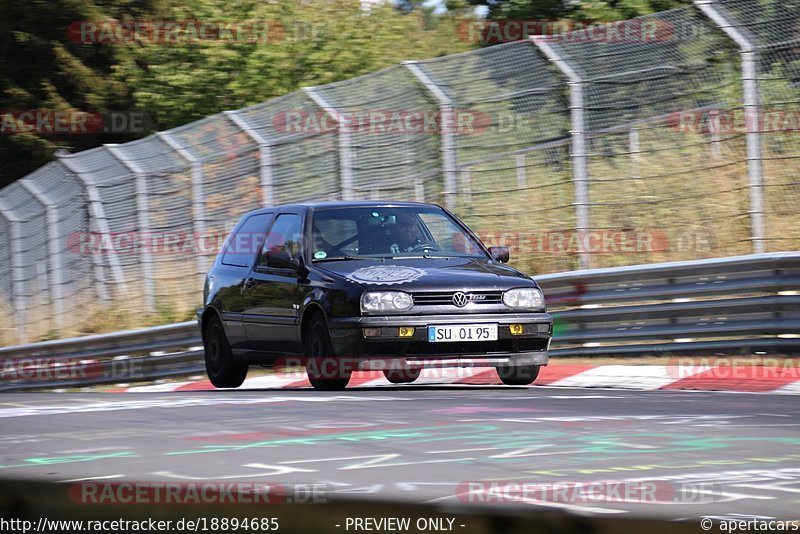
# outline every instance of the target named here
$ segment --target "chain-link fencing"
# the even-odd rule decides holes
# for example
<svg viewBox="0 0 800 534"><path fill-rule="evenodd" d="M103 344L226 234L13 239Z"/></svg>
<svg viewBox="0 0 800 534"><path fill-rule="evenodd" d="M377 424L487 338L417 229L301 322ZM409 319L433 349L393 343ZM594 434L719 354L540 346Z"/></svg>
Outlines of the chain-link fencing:
<svg viewBox="0 0 800 534"><path fill-rule="evenodd" d="M753 105L733 118L758 136L758 150L752 157L760 165L761 183L750 186L763 189L763 202L758 210L764 221L763 250L776 251L797 248L800 235L798 208L800 201L800 181L797 164L800 153L800 142L797 135L800 130L800 34L800 3L796 0L761 2L750 0L721 0L711 4L725 24L738 34L739 48L745 62L752 61L754 84Z"/></svg>
<svg viewBox="0 0 800 534"><path fill-rule="evenodd" d="M800 36L797 32L800 5L796 0L696 0L695 5L597 27L491 46L452 56L403 63L354 79L302 90L245 109L228 111L129 143L67 154L0 191L0 307L10 319L0 330L4 344L102 329L112 318L128 326L185 319L199 306L203 277L226 234L242 213L260 206L323 199L386 199L437 202L455 211L490 245L509 245L514 266L537 273L800 248L798 167L800 119Z"/></svg>

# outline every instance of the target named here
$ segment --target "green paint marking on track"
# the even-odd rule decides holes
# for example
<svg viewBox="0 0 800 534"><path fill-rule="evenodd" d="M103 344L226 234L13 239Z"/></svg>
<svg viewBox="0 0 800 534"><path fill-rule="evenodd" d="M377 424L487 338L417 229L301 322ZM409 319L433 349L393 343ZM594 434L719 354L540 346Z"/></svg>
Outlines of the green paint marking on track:
<svg viewBox="0 0 800 534"><path fill-rule="evenodd" d="M389 430L375 430L337 434L271 440L229 445L205 445L198 449L169 452L165 455L200 454L205 453L224 452L257 448L272 448L287 445L310 445L322 443L341 441L354 443L366 441L401 440L408 440L412 443L424 442L413 439L429 437L438 433L444 433L448 439L463 439L463 435L459 431L471 433L478 432L496 432L500 429L493 425L447 425L439 426Z"/></svg>
<svg viewBox="0 0 800 534"><path fill-rule="evenodd" d="M86 462L91 461L110 458L130 457L134 457L138 456L131 451L120 451L122 452L95 454L58 456L50 457L28 458L24 460L27 464L42 465L48 465L66 463Z"/></svg>

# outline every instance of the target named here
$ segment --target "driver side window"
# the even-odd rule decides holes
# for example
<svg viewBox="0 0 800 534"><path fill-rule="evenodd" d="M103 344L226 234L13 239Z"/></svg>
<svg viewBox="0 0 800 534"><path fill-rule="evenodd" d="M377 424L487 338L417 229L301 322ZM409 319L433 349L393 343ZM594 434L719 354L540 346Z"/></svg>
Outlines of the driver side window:
<svg viewBox="0 0 800 534"><path fill-rule="evenodd" d="M479 249L472 243L464 238L463 232L449 219L437 214L431 214L423 213L420 216L428 230L431 234L440 250L444 252L456 254L480 254Z"/></svg>
<svg viewBox="0 0 800 534"><path fill-rule="evenodd" d="M302 219L300 215L294 214L283 214L278 216L268 234L258 260L257 266L264 268L268 267L267 260L267 253L286 255L286 259L293 259L301 256L302 246Z"/></svg>

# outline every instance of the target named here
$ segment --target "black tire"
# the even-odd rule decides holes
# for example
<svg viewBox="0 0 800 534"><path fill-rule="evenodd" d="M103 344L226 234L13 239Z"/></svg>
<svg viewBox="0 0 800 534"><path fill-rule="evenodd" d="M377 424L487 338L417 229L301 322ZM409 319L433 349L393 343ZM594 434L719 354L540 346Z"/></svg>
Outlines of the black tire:
<svg viewBox="0 0 800 534"><path fill-rule="evenodd" d="M248 371L248 365L234 359L222 323L216 315L208 321L203 333L206 371L211 383L218 388L238 388L244 381Z"/></svg>
<svg viewBox="0 0 800 534"><path fill-rule="evenodd" d="M326 391L336 391L345 389L352 375L352 368L346 365L340 359L333 357L333 348L327 326L324 320L320 315L316 315L311 321L304 335L304 351L308 359L306 370L309 381L314 389Z"/></svg>
<svg viewBox="0 0 800 534"><path fill-rule="evenodd" d="M384 369L384 375L388 381L394 384L412 383L421 375L421 369Z"/></svg>
<svg viewBox="0 0 800 534"><path fill-rule="evenodd" d="M527 365L525 366L499 366L496 368L499 377L503 384L514 386L528 385L534 382L539 375L540 365Z"/></svg>

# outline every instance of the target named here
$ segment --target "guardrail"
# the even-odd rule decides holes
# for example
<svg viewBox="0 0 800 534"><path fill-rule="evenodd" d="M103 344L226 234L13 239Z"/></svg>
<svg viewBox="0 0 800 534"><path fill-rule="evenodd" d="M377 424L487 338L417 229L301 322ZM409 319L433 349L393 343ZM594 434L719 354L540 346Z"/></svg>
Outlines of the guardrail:
<svg viewBox="0 0 800 534"><path fill-rule="evenodd" d="M724 354L787 353L800 351L800 252L787 252L570 272L535 277L546 295L550 311L556 316L557 334L552 346L552 356L636 355L674 353L720 353Z"/></svg>
<svg viewBox="0 0 800 534"><path fill-rule="evenodd" d="M680 353L707 354L786 354L800 352L800 251L559 273L535 277L545 292L550 310L556 318L556 331L551 353L554 358L569 356L631 356ZM200 334L196 321L170 325L0 348L0 360L13 363L0 369L0 391L49 387L75 387L93 384L144 381L195 374L204 371Z"/></svg>

